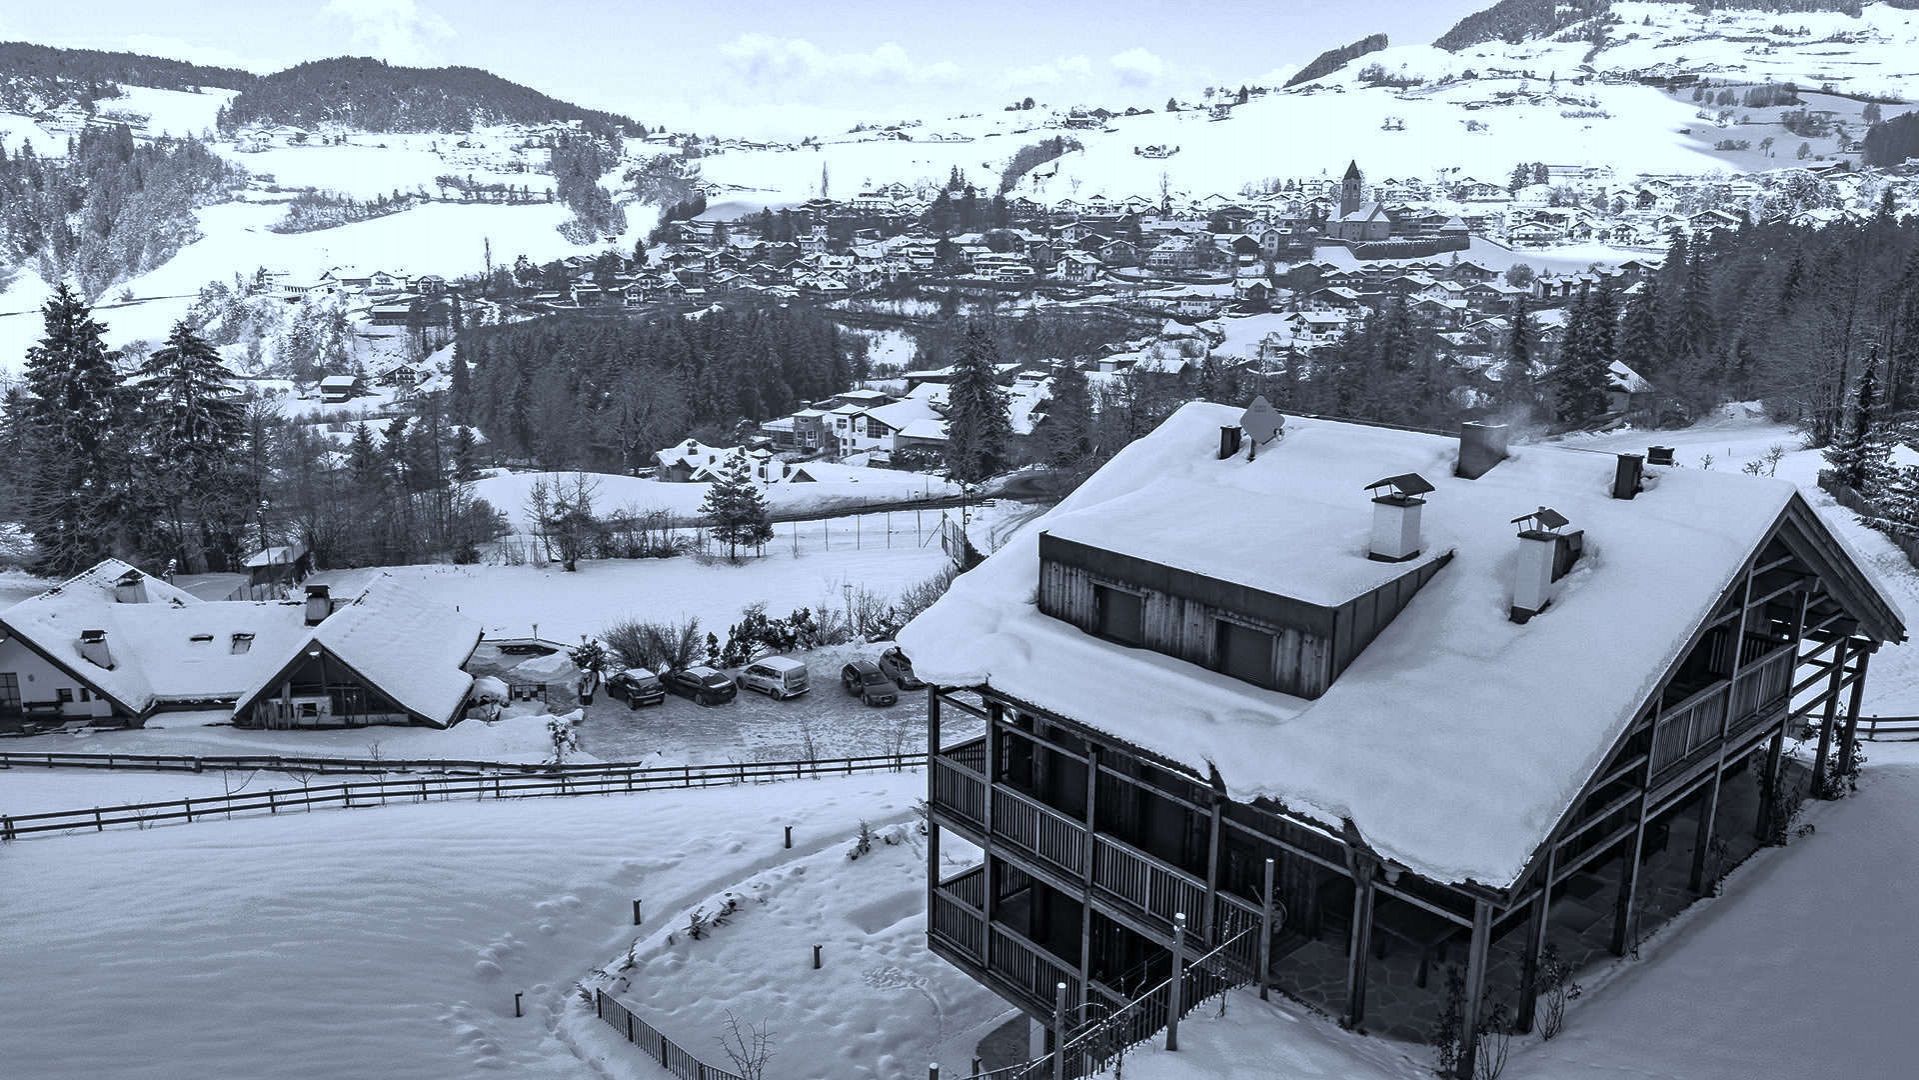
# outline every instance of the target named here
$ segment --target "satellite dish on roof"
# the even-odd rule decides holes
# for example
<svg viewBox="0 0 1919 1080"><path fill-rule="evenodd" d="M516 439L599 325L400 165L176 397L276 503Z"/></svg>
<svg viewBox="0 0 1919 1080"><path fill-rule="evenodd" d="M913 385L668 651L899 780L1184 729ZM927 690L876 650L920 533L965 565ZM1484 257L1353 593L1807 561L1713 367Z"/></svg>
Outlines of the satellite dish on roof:
<svg viewBox="0 0 1919 1080"><path fill-rule="evenodd" d="M1272 441L1283 431L1284 418L1263 395L1255 397L1240 419L1240 426L1256 445Z"/></svg>

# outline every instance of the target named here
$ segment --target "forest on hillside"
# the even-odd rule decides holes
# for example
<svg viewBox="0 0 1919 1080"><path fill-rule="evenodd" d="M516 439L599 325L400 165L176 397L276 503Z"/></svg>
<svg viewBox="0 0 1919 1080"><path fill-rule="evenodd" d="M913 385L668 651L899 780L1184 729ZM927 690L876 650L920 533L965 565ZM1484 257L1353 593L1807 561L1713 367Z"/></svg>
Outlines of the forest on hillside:
<svg viewBox="0 0 1919 1080"><path fill-rule="evenodd" d="M340 126L367 131L412 132L459 132L486 125L513 123L535 125L578 121L588 132L644 135L644 129L629 118L573 105L480 69L468 67L410 68L362 57L341 57L308 62L259 78L246 85L220 115L220 129L230 132L246 126L283 124L301 127Z"/></svg>
<svg viewBox="0 0 1919 1080"><path fill-rule="evenodd" d="M865 339L845 333L825 317L803 308L731 307L688 318L635 319L571 314L469 330L459 338L450 394L454 420L478 427L502 457L532 461L544 469L630 472L651 463L652 453L702 428L723 439L741 422L773 418L844 389L865 372Z"/></svg>
<svg viewBox="0 0 1919 1080"><path fill-rule="evenodd" d="M1284 85L1288 87L1311 81L1332 73L1358 57L1387 48L1389 43L1388 34L1376 33L1344 46L1326 50L1288 79Z"/></svg>
<svg viewBox="0 0 1919 1080"><path fill-rule="evenodd" d="M40 158L25 144L13 152L0 145L0 262L31 265L50 282L71 274L88 296L98 296L115 284L157 267L199 236L193 210L229 199L231 189L245 182L246 173L193 139L163 139L137 143L125 125L91 126L82 131L65 158Z"/></svg>
<svg viewBox="0 0 1919 1080"><path fill-rule="evenodd" d="M24 112L70 104L84 107L119 95L118 83L197 93L203 87L239 89L257 77L247 72L130 53L59 48L22 42L0 42L0 108Z"/></svg>

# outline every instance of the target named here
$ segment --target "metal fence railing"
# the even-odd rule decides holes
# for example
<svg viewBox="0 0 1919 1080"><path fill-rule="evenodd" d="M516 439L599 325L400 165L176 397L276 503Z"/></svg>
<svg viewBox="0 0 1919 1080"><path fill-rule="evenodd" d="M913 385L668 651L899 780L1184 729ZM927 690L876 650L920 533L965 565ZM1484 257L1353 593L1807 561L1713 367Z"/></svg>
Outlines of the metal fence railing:
<svg viewBox="0 0 1919 1080"><path fill-rule="evenodd" d="M744 1080L738 1074L703 1062L698 1056L676 1043L653 1027L616 999L596 988L594 995L596 1015L661 1065L665 1070L682 1080Z"/></svg>
<svg viewBox="0 0 1919 1080"><path fill-rule="evenodd" d="M723 786L920 768L927 760L925 754L892 754L795 761L652 767L615 763L595 763L556 767L540 772L426 775L401 779L386 778L195 797L153 802L15 815L0 815L0 840L12 840L29 834L127 826L143 828L166 822L305 811L318 807L371 807L393 803L621 794L666 789Z"/></svg>

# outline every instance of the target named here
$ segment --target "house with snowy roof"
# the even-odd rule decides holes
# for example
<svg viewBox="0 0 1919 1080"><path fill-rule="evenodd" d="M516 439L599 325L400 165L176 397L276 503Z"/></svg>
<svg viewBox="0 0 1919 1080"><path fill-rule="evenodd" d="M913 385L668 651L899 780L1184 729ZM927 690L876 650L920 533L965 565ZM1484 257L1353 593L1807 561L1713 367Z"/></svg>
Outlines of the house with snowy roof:
<svg viewBox="0 0 1919 1080"><path fill-rule="evenodd" d="M1249 409L1189 403L972 571L897 637L929 689L929 947L1044 1025L1158 995L1156 1023L1235 983L1276 987L1367 1033L1423 1043L1445 1016L1461 1031L1458 1077L1472 1077L1483 1024L1531 1030L1547 951L1572 967L1627 951L1780 829L1796 795L1854 767L1860 693L1875 650L1905 638L1904 616L1790 482L1672 466L1670 452L1615 455L1552 445L1508 446L1504 427L1466 423L1457 437L1279 415L1259 400ZM1782 752L1787 735L1809 725L1818 749L1810 770ZM940 861L944 836L967 840L977 864L953 874ZM941 717L960 715L965 736L947 741Z"/></svg>
<svg viewBox="0 0 1919 1080"><path fill-rule="evenodd" d="M0 715L63 722L139 726L156 712L185 710L226 714L235 725L283 728L417 723L445 727L461 719L472 679L463 669L481 637L478 623L384 579L353 599L334 599L327 584L309 584L302 599L205 601L118 560L111 559L0 612Z"/></svg>

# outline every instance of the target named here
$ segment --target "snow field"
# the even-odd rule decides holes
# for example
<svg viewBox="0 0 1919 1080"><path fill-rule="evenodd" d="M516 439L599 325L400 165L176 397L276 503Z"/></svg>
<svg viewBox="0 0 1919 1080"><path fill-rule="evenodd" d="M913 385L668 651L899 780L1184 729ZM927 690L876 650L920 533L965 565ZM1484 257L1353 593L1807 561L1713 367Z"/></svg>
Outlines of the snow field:
<svg viewBox="0 0 1919 1080"><path fill-rule="evenodd" d="M709 916L722 912L730 900L737 908L697 941L687 935L689 909L667 913L632 944L632 968L624 951L605 960L606 990L674 1041L714 1065L729 1067L717 1040L729 1011L744 1024L766 1024L775 1035L769 1077L904 1078L921 1076L931 1060L963 1077L980 1033L1012 1010L1006 1003L931 953L925 946L926 847L915 817L900 823L871 822L874 836L869 853L850 860L851 839L813 854L762 870L696 903ZM943 853L943 872L955 872L977 860L977 852ZM813 945L822 946L822 968L811 968Z"/></svg>
<svg viewBox="0 0 1919 1080"><path fill-rule="evenodd" d="M606 473L575 473L499 472L474 482L474 493L508 515L518 530L530 531L526 506L532 486L543 479L549 486L570 485L583 474L594 488L593 503L601 514L619 511L665 511L685 520L702 516L701 506L711 486L706 483L681 483ZM875 468L846 471L835 465L832 472L858 478L776 483L760 487L770 510L779 514L830 510L880 502L897 502L954 495L959 491L950 481L926 474ZM905 514L905 535L913 535L911 509L893 514L895 532ZM926 529L936 528L940 510L924 512ZM866 524L875 536L882 535L882 524L870 514ZM847 544L852 544L852 525L847 523ZM786 523L780 523L780 536L784 539Z"/></svg>
<svg viewBox="0 0 1919 1080"><path fill-rule="evenodd" d="M38 1078L333 1077L357 1075L432 1080L499 1069L516 1076L577 1078L583 1070L568 1043L581 1011L572 984L631 942L631 900L664 918L764 870L844 847L861 821L904 821L925 785L923 774L903 773L736 788L595 798L423 804L58 838L8 848L9 872L0 876L0 903L13 915L0 945L0 990L12 1004L0 1047L9 1075ZM601 1077L658 1076L636 1049L615 1044L587 1055ZM773 980L769 959L739 970L743 979ZM786 824L794 825L794 850L779 847ZM514 1018L514 992L525 993L525 1018Z"/></svg>

